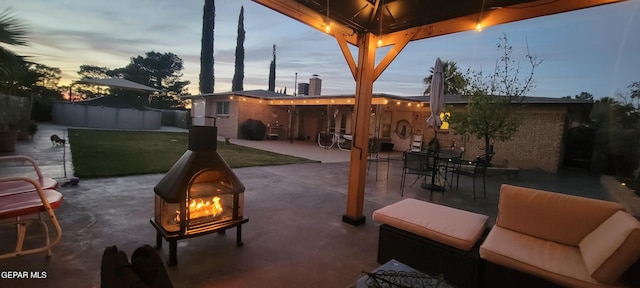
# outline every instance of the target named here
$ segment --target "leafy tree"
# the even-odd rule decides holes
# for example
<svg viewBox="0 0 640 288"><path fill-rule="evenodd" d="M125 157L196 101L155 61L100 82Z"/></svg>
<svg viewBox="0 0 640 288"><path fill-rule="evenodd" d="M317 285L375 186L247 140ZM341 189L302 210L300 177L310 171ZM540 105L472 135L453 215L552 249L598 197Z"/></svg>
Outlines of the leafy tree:
<svg viewBox="0 0 640 288"><path fill-rule="evenodd" d="M79 70L77 73L80 77L81 80L92 79L104 79L113 77L113 71L106 67L97 66L93 65L81 65ZM81 95L82 98L94 98L99 96L102 94L107 94L108 90L94 85L74 84L73 87L75 90L74 97L77 95Z"/></svg>
<svg viewBox="0 0 640 288"><path fill-rule="evenodd" d="M110 69L106 67L97 66L93 65L82 65L81 64L80 69L77 73L81 78L82 80L89 79L105 79L110 77Z"/></svg>
<svg viewBox="0 0 640 288"><path fill-rule="evenodd" d="M484 139L485 145L485 152L489 154L491 140L507 141L518 131L520 120L515 116L512 109L514 104L523 104L525 95L534 87L533 78L535 68L542 63L528 52L528 47L525 56L531 68L525 77L520 76L520 62L512 58L513 48L509 45L507 35L503 34L499 39L497 47L501 54L496 63L494 71L488 75L484 75L482 71L469 71L467 76L468 82L465 92L468 98L468 103L466 111L452 113L448 120L453 130L459 134L469 134L474 135L479 139Z"/></svg>
<svg viewBox="0 0 640 288"><path fill-rule="evenodd" d="M179 109L184 108L185 104L184 100L181 99L170 94L163 94L151 97L149 106L160 109Z"/></svg>
<svg viewBox="0 0 640 288"><path fill-rule="evenodd" d="M268 91L275 91L275 87L276 69L276 46L274 43L273 48L273 58L270 64L269 78L268 87Z"/></svg>
<svg viewBox="0 0 640 288"><path fill-rule="evenodd" d="M59 84L62 72L59 68L46 66L41 64L35 64L31 66L32 72L38 77L34 86L30 89L33 96L33 104L31 110L33 120L40 121L52 121L52 107L53 101L63 100L63 96L60 91Z"/></svg>
<svg viewBox="0 0 640 288"><path fill-rule="evenodd" d="M616 97L623 101L619 101L611 97L604 97L598 100L596 100L592 109L591 118L595 123L595 126L600 129L640 129L640 113L639 108L632 103L627 101L627 97L622 94L618 93Z"/></svg>
<svg viewBox="0 0 640 288"><path fill-rule="evenodd" d="M637 82L634 82L627 87L628 88L630 89L630 95L631 99L635 99L636 101L640 101L640 81L635 81ZM636 106L640 106L639 104L636 104Z"/></svg>
<svg viewBox="0 0 640 288"><path fill-rule="evenodd" d="M604 173L612 174L617 176L628 177L632 175L637 179L640 175L640 113L639 108L631 102L634 91L633 84L627 87L630 88L630 94L617 93L616 98L610 97L604 97L594 102L592 110L591 117L597 130L596 143L594 151L595 167Z"/></svg>
<svg viewBox="0 0 640 288"><path fill-rule="evenodd" d="M29 98L28 104L23 110L21 109L19 121L25 121L30 120L32 115L38 120L42 121L51 120L51 110L53 100L62 100L62 95L59 90L58 83L61 77L61 69L50 67L40 64L28 62L24 62L24 64L20 70L16 68L9 76L8 81L2 81L5 85L1 85L7 94ZM8 109L19 109L14 107Z"/></svg>
<svg viewBox="0 0 640 288"><path fill-rule="evenodd" d="M621 92L616 93L617 98L621 99L623 104L629 106L630 112L626 115L636 119L631 120L631 122L638 122L640 119L640 115L638 115L640 112L640 81L636 81L626 87L629 89L629 93L619 93ZM640 124L639 122L635 124Z"/></svg>
<svg viewBox="0 0 640 288"><path fill-rule="evenodd" d="M2 120L0 120L0 129L3 129L8 120L6 116L9 110L16 111L20 111L18 117L17 121L25 121L30 120L31 115L35 115L38 120L50 120L51 116L51 102L62 98L62 94L58 90L58 85L61 75L60 69L26 61L24 57L18 55L3 46L8 45L27 45L27 31L26 26L15 17L9 14L9 10L4 10L0 15L0 51L0 91L10 95L22 96L30 98L28 102L31 107L26 106L22 107L13 107L5 103L0 105L0 109L8 109L0 112Z"/></svg>
<svg viewBox="0 0 640 288"><path fill-rule="evenodd" d="M628 87L630 90L630 97L632 101L636 101L635 108L636 115L640 115L640 81L636 81L629 85ZM636 152L639 156L637 160L638 160L637 168L635 170L633 175L636 182L640 184L640 146L639 144ZM640 120L636 123L637 125L637 130L640 130Z"/></svg>
<svg viewBox="0 0 640 288"><path fill-rule="evenodd" d="M183 66L183 60L173 53L162 53L152 51L145 53L145 57L139 56L131 58L131 63L123 68L118 68L107 72L108 75L125 79L164 91L170 96L174 97L185 91L185 87L189 84L189 81L181 81ZM111 88L110 93L127 99L132 103L136 103L139 105L148 105L149 101L148 94L142 93L138 91L133 91L125 89Z"/></svg>
<svg viewBox="0 0 640 288"><path fill-rule="evenodd" d="M21 96L29 96L29 93L25 93L29 88L36 84L38 77L39 76L30 71L30 66L33 64L20 59L13 63L9 63L5 68L6 73L0 80L0 92L2 92L10 95Z"/></svg>
<svg viewBox="0 0 640 288"><path fill-rule="evenodd" d="M444 94L461 94L466 86L468 85L468 81L465 76L458 70L457 63L453 61L444 61L443 64L444 90ZM429 76L423 79L423 81L426 87L422 95L429 95L434 71L434 67L431 67Z"/></svg>
<svg viewBox="0 0 640 288"><path fill-rule="evenodd" d="M201 94L209 93L213 93L215 84L214 67L214 58L213 54L214 48L215 12L215 0L204 0L202 33L201 48L201 55L200 57L201 63L199 79L199 89Z"/></svg>
<svg viewBox="0 0 640 288"><path fill-rule="evenodd" d="M244 72L244 59L245 55L244 44L245 36L244 23L244 9L242 5L241 7L238 21L237 36L237 41L235 55L235 71L234 76L232 82L232 91L240 91L244 90L243 86Z"/></svg>
<svg viewBox="0 0 640 288"><path fill-rule="evenodd" d="M10 74L24 72L25 65L24 59L5 47L7 45L22 46L27 45L26 39L27 35L27 30L25 25L18 20L15 16L11 15L10 10L5 10L0 13L0 78L3 83L14 77Z"/></svg>
<svg viewBox="0 0 640 288"><path fill-rule="evenodd" d="M186 86L191 82L187 81L181 81L183 66L183 60L173 53L163 53L151 51L142 56L131 57L131 61L127 66L120 68L112 69L90 65L82 65L78 73L83 79L94 78L100 79L113 77L125 79L163 91L169 97L158 97L153 100L149 100L149 92L132 91L127 89L113 88L108 88L108 94L121 98L135 106L148 106L162 108L169 106L184 106L184 101L180 100L177 95L186 93ZM79 89L80 92L84 92L89 96L95 95L95 86L87 86L88 88ZM174 99L165 104L160 104L163 100Z"/></svg>
<svg viewBox="0 0 640 288"><path fill-rule="evenodd" d="M151 51L145 53L145 57L139 56L131 58L131 63L125 67L111 71L109 74L120 76L128 80L138 83L161 90L169 88L177 82L184 75L180 72L183 70L183 60L173 53L162 53ZM179 90L175 92L181 92Z"/></svg>
<svg viewBox="0 0 640 288"><path fill-rule="evenodd" d="M21 87L25 86L26 79L29 75L29 64L25 61L23 57L16 54L4 46L10 45L15 46L22 46L27 45L27 31L26 27L19 19L12 15L9 10L5 10L0 13L0 92L17 95Z"/></svg>
<svg viewBox="0 0 640 288"><path fill-rule="evenodd" d="M593 106L590 117L594 121L596 128L605 127L614 127L618 126L617 121L615 114L614 107L618 105L618 101L611 97L604 97L595 101Z"/></svg>
<svg viewBox="0 0 640 288"><path fill-rule="evenodd" d="M574 96L575 99L584 100L593 100L594 98L592 94L587 92L582 92L579 94Z"/></svg>
<svg viewBox="0 0 640 288"><path fill-rule="evenodd" d="M581 92L580 94L573 96L573 99L582 100L593 100L594 98L592 94L587 92ZM561 97L561 99L572 99L572 96L568 95L568 96Z"/></svg>
<svg viewBox="0 0 640 288"><path fill-rule="evenodd" d="M62 71L56 67L50 67L45 65L39 64L35 64L34 69L40 76L38 83L39 86L49 89L57 89L61 76Z"/></svg>

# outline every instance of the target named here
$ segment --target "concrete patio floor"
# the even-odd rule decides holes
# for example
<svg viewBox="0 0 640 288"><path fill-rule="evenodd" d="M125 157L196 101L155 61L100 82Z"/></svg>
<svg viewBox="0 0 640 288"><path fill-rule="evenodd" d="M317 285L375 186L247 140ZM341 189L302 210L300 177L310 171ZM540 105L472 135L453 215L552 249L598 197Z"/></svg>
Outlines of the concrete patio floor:
<svg viewBox="0 0 640 288"><path fill-rule="evenodd" d="M236 247L235 227L224 234L214 234L178 241L178 266L167 269L175 287L346 287L363 275L362 270L369 271L379 266L376 260L379 225L371 220L372 211L402 199L399 192L402 162L397 160L379 163L378 180L373 169L368 174L364 205L366 224L356 227L343 223L341 218L345 211L348 181L349 153L337 149L325 150L314 144L282 141L250 141L253 147L269 150L268 145L288 145L285 151L301 151L306 158L324 161L319 163L241 168L233 169L246 187L244 214L250 221L242 227L244 247ZM107 246L115 245L129 255L142 244L155 245L155 230L149 222L153 215L153 188L163 174L146 175L97 179L82 179L78 186L59 187L59 191L64 194L64 205L55 211L63 230L63 240L53 248L53 256L47 260L42 253L0 260L0 271L47 271L47 279L0 279L0 287L100 287L100 263L103 251ZM417 185L405 188L404 198L415 198L488 215L492 225L495 221L500 184L505 183L601 199L611 199L610 191L601 182L600 176L586 171L565 169L556 174L521 170L517 179L494 177L487 178L487 198L471 199L471 178L462 176L459 189L431 193ZM50 134L66 135L65 127L42 124L33 140L20 142L15 154L28 155L36 159L46 176L58 179L60 183L73 175L69 147L51 147ZM0 251L12 250L14 234L12 225L1 225L0 230ZM24 168L4 166L0 163L1 177L24 173ZM158 253L165 260L169 259L167 242ZM242 146L242 140L231 139ZM478 184L479 196L483 188ZM399 151L392 155L398 159Z"/></svg>

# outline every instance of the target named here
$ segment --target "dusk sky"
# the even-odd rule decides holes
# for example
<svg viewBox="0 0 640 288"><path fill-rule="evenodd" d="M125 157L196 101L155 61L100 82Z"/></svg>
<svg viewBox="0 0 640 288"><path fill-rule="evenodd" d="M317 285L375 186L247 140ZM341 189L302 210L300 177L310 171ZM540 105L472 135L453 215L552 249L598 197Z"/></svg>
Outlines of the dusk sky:
<svg viewBox="0 0 640 288"><path fill-rule="evenodd" d="M640 0L624 2L486 28L481 32L471 31L411 42L374 84L374 93L386 93L403 96L421 95L424 89L423 78L427 76L437 57L456 62L460 70L475 69L492 70L500 54L495 46L499 38L504 32L515 51L513 56L522 60L521 69L528 71L524 56L527 43L531 53L543 62L535 73L536 86L528 96L559 97L587 92L597 97L614 96L616 92L628 93L628 85L640 79ZM198 83L203 1L165 0L115 0L105 1L83 0L4 0L0 5L0 10L8 9L28 26L28 47L6 47L19 54L29 56L31 61L62 69L62 85L79 78L77 72L82 64L105 66L111 69L127 66L131 58L150 51L174 53L184 60L183 80L190 80L189 93L198 94ZM277 90L286 88L289 95L294 92L295 73L298 73L298 83L307 82L313 74L318 74L322 81L322 95L351 94L355 93L355 83L335 39L294 20L248 0L217 0L216 5L214 56L215 92L230 92L234 66L238 15L242 5L245 10L245 90L267 89L269 69L273 44L277 45ZM379 61L386 53L388 48L380 48L376 54ZM356 50L352 46L352 54L357 55Z"/></svg>

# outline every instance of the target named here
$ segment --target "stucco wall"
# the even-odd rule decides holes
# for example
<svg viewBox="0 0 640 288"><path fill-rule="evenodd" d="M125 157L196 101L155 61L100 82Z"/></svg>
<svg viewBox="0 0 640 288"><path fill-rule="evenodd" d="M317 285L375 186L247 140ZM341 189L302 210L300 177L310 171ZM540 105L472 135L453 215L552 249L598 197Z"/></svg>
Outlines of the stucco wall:
<svg viewBox="0 0 640 288"><path fill-rule="evenodd" d="M161 112L150 110L140 110L125 108L117 108L98 106L83 105L70 103L57 102L53 104L53 123L61 125L80 127L86 127L108 129L143 130L156 130L161 128Z"/></svg>
<svg viewBox="0 0 640 288"><path fill-rule="evenodd" d="M238 138L238 111L239 109L237 101L230 100L226 99L207 99L206 104L206 116L213 116L217 117L216 121L216 125L218 128L218 136L225 137L234 138ZM229 115L216 115L217 103L217 102L221 101L229 101Z"/></svg>
<svg viewBox="0 0 640 288"><path fill-rule="evenodd" d="M239 102L243 100L239 100L236 104L240 104L238 110L236 132L236 138L244 138L240 130L240 126L247 120L252 119L261 121L264 125L269 126L282 125L283 129L280 133L282 133L281 137L287 137L286 130L288 130L289 122L288 107L282 106L269 106L259 103ZM269 133L268 127L266 133Z"/></svg>

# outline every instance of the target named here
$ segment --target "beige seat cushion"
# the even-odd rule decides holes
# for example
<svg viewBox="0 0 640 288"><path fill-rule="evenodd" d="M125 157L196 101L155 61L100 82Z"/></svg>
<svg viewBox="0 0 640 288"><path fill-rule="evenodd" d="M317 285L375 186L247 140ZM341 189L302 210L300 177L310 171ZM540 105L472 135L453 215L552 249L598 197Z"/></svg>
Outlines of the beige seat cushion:
<svg viewBox="0 0 640 288"><path fill-rule="evenodd" d="M579 246L587 268L593 278L603 283L612 283L618 279L632 264L640 258L640 222L632 216L627 213L622 211L618 211L582 240Z"/></svg>
<svg viewBox="0 0 640 288"><path fill-rule="evenodd" d="M501 188L498 207L499 211L495 225L539 238L577 247L582 240L608 218L618 211L625 209L619 203L576 196L503 184Z"/></svg>
<svg viewBox="0 0 640 288"><path fill-rule="evenodd" d="M627 287L621 284L606 284L600 283L591 277L585 265L579 248L573 246L565 245L533 237L498 226L494 226L480 247L480 255L482 259L506 267L540 277L567 287Z"/></svg>
<svg viewBox="0 0 640 288"><path fill-rule="evenodd" d="M488 216L431 203L414 199L408 198L377 210L373 214L373 220L382 223L419 235L462 250L469 251L479 239L486 228L486 224Z"/></svg>

